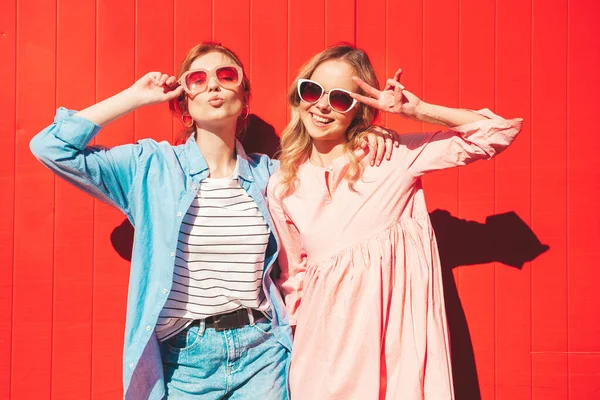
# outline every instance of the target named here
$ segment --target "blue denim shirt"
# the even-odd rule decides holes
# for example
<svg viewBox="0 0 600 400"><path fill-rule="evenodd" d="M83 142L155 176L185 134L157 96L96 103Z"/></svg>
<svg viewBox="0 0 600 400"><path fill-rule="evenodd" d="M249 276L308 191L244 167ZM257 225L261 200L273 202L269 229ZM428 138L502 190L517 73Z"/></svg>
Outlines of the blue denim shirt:
<svg viewBox="0 0 600 400"><path fill-rule="evenodd" d="M171 288L177 242L181 222L195 196L200 183L210 172L193 136L185 144L177 146L149 139L108 149L97 147L86 147L101 128L89 120L72 115L76 112L59 108L53 123L33 138L30 144L31 151L47 167L91 195L120 209L136 228L131 266L123 357L123 381L125 399L161 399L164 394L163 370L155 328L159 314L167 299ZM276 261L279 250L279 242L266 203L266 188L269 178L278 168L278 162L264 155L246 155L241 145L236 142L238 170L241 185L256 203L271 231L263 273L263 289L270 303L273 331L281 345L291 351L292 338L287 316L281 295L274 282L273 276L278 268Z"/></svg>

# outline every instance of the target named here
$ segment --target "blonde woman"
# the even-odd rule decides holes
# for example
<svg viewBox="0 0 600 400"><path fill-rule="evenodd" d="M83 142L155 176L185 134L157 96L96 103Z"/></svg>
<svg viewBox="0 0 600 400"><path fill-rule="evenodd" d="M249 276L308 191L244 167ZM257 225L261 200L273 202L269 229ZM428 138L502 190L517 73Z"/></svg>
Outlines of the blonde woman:
<svg viewBox="0 0 600 400"><path fill-rule="evenodd" d="M521 119L505 120L486 110L476 112L426 104L400 84L401 70L381 90L372 66L365 52L351 46L342 45L329 48L318 54L302 69L289 92L288 100L292 110L292 120L282 134L281 169L271 177L268 188L269 207L282 244L279 260L282 274L279 281L295 332L290 375L291 394L294 400L317 399L452 399L454 395L439 257L424 198L421 177L431 171L467 164L478 159L489 159L508 147L521 129ZM390 161L375 169L354 153L360 133L368 128L379 110L450 127L437 132L401 135L399 148L395 149Z"/></svg>

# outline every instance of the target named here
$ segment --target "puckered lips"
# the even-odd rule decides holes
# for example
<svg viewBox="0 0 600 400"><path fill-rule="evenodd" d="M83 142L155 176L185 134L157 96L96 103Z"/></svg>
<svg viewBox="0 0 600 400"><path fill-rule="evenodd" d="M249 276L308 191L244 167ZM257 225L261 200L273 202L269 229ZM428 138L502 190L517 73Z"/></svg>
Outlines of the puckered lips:
<svg viewBox="0 0 600 400"><path fill-rule="evenodd" d="M214 95L209 98L208 103L212 106L216 108L221 107L224 103L224 99L217 95Z"/></svg>

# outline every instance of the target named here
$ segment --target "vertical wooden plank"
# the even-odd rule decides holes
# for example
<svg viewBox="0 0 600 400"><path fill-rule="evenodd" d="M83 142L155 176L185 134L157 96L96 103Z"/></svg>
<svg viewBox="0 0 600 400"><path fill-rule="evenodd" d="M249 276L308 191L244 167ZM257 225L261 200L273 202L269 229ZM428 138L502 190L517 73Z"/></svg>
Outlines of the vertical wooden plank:
<svg viewBox="0 0 600 400"><path fill-rule="evenodd" d="M387 58L386 69L386 77L393 77L398 68L402 68L403 72L401 80L406 89L423 99L423 0L407 1L402 2L387 0L386 23L387 30L386 39L386 54ZM417 121L405 119L394 115L387 115L387 125L401 133L418 132L422 131L423 124Z"/></svg>
<svg viewBox="0 0 600 400"><path fill-rule="evenodd" d="M568 359L568 355L564 352L536 352L532 354L532 380L533 384L532 393L532 399L556 400L565 400L570 398L568 392L568 371L567 367Z"/></svg>
<svg viewBox="0 0 600 400"><path fill-rule="evenodd" d="M550 243L550 250L531 263L532 350L534 355L532 362L532 399L563 399L567 398L567 317L566 220L567 172L565 147L567 115L566 93L567 43L567 0L557 0L546 2L532 0L532 56L531 161L531 228L545 242Z"/></svg>
<svg viewBox="0 0 600 400"><path fill-rule="evenodd" d="M111 245L110 236L112 232L125 218L119 211L97 200L95 204L94 225L94 268L92 346L92 399L113 399L122 396L122 357L124 324L125 320L129 263L118 256ZM116 0L97 2L97 23L96 102L106 98L130 86L135 81L135 3ZM134 119L132 114L118 120L103 129L97 138L97 142L107 146L134 142Z"/></svg>
<svg viewBox="0 0 600 400"><path fill-rule="evenodd" d="M4 114L0 121L0 147L5 150L3 155L0 159L0 185L2 192L0 199L0 209L4 210L0 215L0 241L4 250L0 254L0 319L0 373L0 398L10 398L11 386L11 354L12 332L13 300L14 243L15 201L15 156L16 132L15 110L16 104L16 1L1 0L0 7L3 11L0 15L0 53L3 57L0 61L0 76L9 77L0 94L0 108Z"/></svg>
<svg viewBox="0 0 600 400"><path fill-rule="evenodd" d="M288 82L293 82L302 66L306 63L316 54L325 48L325 0L288 0L288 74Z"/></svg>
<svg viewBox="0 0 600 400"><path fill-rule="evenodd" d="M356 5L356 44L367 53L378 77L381 88L385 87L385 82L388 77L394 77L386 75L386 38L386 0L357 0ZM387 120L387 114L381 113L376 123L386 126Z"/></svg>
<svg viewBox="0 0 600 400"><path fill-rule="evenodd" d="M54 293L52 365L52 398L79 399L89 397L90 392L93 253L93 198L62 179L56 179L54 261ZM57 42L57 68L56 103L71 109L82 109L94 103L95 87L95 1L59 0L58 5Z"/></svg>
<svg viewBox="0 0 600 400"><path fill-rule="evenodd" d="M567 122L568 135L566 144L567 158L567 196L568 334L569 366L569 399L589 399L598 397L600 377L600 330L598 284L600 280L600 271L598 267L600 232L600 139L596 132L600 122L598 94L600 87L600 78L597 73L600 66L600 27L597 22L600 16L600 3L588 1L568 1L568 11Z"/></svg>
<svg viewBox="0 0 600 400"><path fill-rule="evenodd" d="M423 86L422 99L427 102L450 107L458 107L458 100L459 24L459 0L423 0ZM454 215L458 215L458 169L450 169L429 174L422 179L429 211L437 209L445 210ZM452 275L446 275L446 293L458 287L457 280L458 270L454 270ZM434 131L444 129L439 126L430 124L423 124L423 130L428 131Z"/></svg>
<svg viewBox="0 0 600 400"><path fill-rule="evenodd" d="M325 33L325 46L331 46L343 42L356 44L356 21L357 17L356 2L353 0L326 0L325 21L326 30Z"/></svg>
<svg viewBox="0 0 600 400"><path fill-rule="evenodd" d="M251 17L251 44L250 63L252 91L251 112L264 121L274 127L275 131L280 134L287 123L287 101L286 96L288 88L287 73L287 32L288 28L287 21L287 3L277 0L252 2ZM259 132L260 136L268 132ZM271 137L267 140L277 140ZM248 135L254 133L248 131Z"/></svg>
<svg viewBox="0 0 600 400"><path fill-rule="evenodd" d="M227 2L213 1L213 40L222 44L232 50L239 58L244 66L245 72L250 77L252 76L250 54L251 30L251 25L250 2L243 0L238 0ZM275 57L274 53L271 57ZM251 91L253 90L251 84Z"/></svg>
<svg viewBox="0 0 600 400"><path fill-rule="evenodd" d="M174 63L172 71L175 75L179 70L180 66L190 49L198 44L212 40L212 0L178 0L174 2ZM176 142L184 128L180 118L173 118L173 141ZM211 15L211 18L205 18L202 22L202 24L198 24L197 14L189 11L195 9L203 10L206 15Z"/></svg>
<svg viewBox="0 0 600 400"><path fill-rule="evenodd" d="M494 277L494 265L484 265L478 264L461 269L458 280L460 287L460 298L451 296L451 288L445 288L452 346L454 384L457 398L477 398L494 399L494 342L495 338ZM494 24L495 0L462 0L460 4L459 47L459 91L460 107L469 109L494 108L495 39ZM458 170L459 218L484 223L487 217L494 214L494 162L485 162L481 161ZM466 317L466 321L460 316L461 310Z"/></svg>
<svg viewBox="0 0 600 400"><path fill-rule="evenodd" d="M458 0L424 0L423 19L423 100L430 103L451 107L458 107L458 34L459 30L458 17ZM449 211L452 215L457 215L458 209L458 169L437 172L424 177L424 186L430 210L439 208ZM441 129L438 125L424 124L424 130L433 131Z"/></svg>
<svg viewBox="0 0 600 400"><path fill-rule="evenodd" d="M174 13L172 1L162 2L159 7L155 0L136 0L136 46L135 75L137 80L148 72L157 71L169 75L174 75L173 64L173 35ZM167 102L144 107L135 111L135 139L151 138L157 141L171 141L173 137L173 125Z"/></svg>
<svg viewBox="0 0 600 400"><path fill-rule="evenodd" d="M585 400L596 399L600 390L600 355L598 352L586 353L569 354L569 400Z"/></svg>
<svg viewBox="0 0 600 400"><path fill-rule="evenodd" d="M531 136L530 132L531 86L531 2L519 0L502 0L497 3L496 28L496 39L497 45L496 86L497 110L500 115L507 117L524 117L523 129L514 145L496 159L496 213L513 211L529 225L531 218ZM496 267L496 399L531 399L531 292L530 265L528 263L521 269Z"/></svg>
<svg viewBox="0 0 600 400"><path fill-rule="evenodd" d="M244 66L245 72L250 78L252 75L250 56L250 44L251 38L250 23L250 6L251 2L244 0L239 0L223 2L217 0L213 2L213 39L218 42L231 49L240 59ZM272 57L277 56L273 53Z"/></svg>
<svg viewBox="0 0 600 400"><path fill-rule="evenodd" d="M232 49L241 60L249 74L250 58L250 8L248 0L232 0L226 2L215 0L213 2L213 39Z"/></svg>
<svg viewBox="0 0 600 400"><path fill-rule="evenodd" d="M590 127L595 127L600 121L600 117L597 112L598 102L594 92L600 89L600 80L596 72L600 61L600 55L597 50L600 43L598 26L596 22L600 13L600 7L597 3L569 1L568 82L568 141L567 145L568 169L568 214L569 316L569 351L597 352L600 348L600 321L596 318L589 318L599 309L600 301L596 295L600 272L597 267L599 252L597 244L600 238L600 213L598 208L600 195L600 161L598 157L598 147L599 141L597 135L589 134Z"/></svg>
<svg viewBox="0 0 600 400"><path fill-rule="evenodd" d="M34 158L29 149L29 140L43 128L52 122L55 106L55 69L56 3L33 0L22 0L17 3L17 96L16 109L17 127L16 150L15 237L15 253L12 352L12 399L50 398L51 380L52 306L54 223L54 176Z"/></svg>
<svg viewBox="0 0 600 400"><path fill-rule="evenodd" d="M178 0L174 2L174 32L175 36L174 47L175 54L173 71L177 72L181 63L191 48L198 44L212 40L212 0ZM202 10L203 18L202 23L198 23L198 14L193 10Z"/></svg>

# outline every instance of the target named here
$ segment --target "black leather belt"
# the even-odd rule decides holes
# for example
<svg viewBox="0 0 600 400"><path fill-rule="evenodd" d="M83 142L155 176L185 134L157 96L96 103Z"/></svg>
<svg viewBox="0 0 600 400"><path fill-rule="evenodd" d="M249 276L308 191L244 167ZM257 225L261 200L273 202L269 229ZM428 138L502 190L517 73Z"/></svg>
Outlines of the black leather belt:
<svg viewBox="0 0 600 400"><path fill-rule="evenodd" d="M250 322L249 313L248 309L243 308L230 313L212 316L205 319L205 328L213 328L218 331L240 328L249 324ZM252 308L250 311L253 316L255 321L265 317L263 313Z"/></svg>

